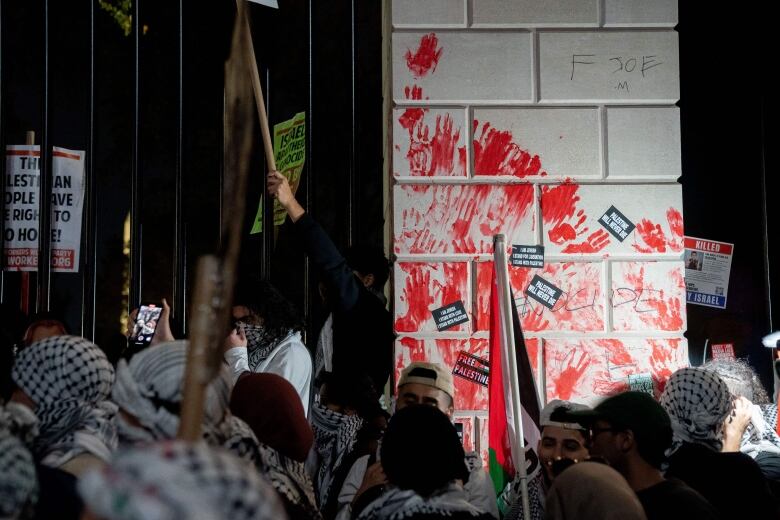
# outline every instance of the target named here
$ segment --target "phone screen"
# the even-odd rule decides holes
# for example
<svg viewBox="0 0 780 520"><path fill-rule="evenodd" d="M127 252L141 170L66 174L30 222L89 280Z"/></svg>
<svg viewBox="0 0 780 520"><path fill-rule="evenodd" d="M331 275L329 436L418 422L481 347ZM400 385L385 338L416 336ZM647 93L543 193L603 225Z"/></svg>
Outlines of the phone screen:
<svg viewBox="0 0 780 520"><path fill-rule="evenodd" d="M152 304L143 304L139 309L133 325L133 330L129 340L129 344L142 347L148 346L152 339L161 315L162 307Z"/></svg>

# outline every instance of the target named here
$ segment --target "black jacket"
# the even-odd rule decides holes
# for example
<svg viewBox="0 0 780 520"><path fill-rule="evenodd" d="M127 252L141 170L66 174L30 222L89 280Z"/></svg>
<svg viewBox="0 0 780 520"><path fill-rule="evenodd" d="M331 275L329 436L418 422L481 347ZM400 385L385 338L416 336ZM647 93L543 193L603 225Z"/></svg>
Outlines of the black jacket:
<svg viewBox="0 0 780 520"><path fill-rule="evenodd" d="M333 315L333 372L343 374L368 375L372 381L377 392L381 392L391 372L393 361L394 338L392 316L381 300L361 283L325 232L306 212L295 224L295 228L310 259L317 267L326 286L328 303Z"/></svg>

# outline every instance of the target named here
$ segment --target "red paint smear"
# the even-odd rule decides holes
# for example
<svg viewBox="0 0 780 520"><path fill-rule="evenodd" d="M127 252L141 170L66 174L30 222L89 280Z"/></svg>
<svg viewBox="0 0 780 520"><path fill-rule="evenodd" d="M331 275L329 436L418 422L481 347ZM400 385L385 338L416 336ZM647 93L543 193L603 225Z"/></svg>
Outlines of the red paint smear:
<svg viewBox="0 0 780 520"><path fill-rule="evenodd" d="M683 310L681 302L685 288L684 280L679 268L673 268L666 274L672 282L671 288L675 290L673 295L665 299L663 291L656 291L652 285L645 280L645 269L643 264L636 262L626 263L623 279L635 293L636 301L624 304L635 310L638 305L644 308L652 308L656 312L638 312L639 318L646 324L653 328L666 331L682 331L684 325Z"/></svg>
<svg viewBox="0 0 780 520"><path fill-rule="evenodd" d="M666 213L670 228L673 234L679 238L683 238L684 234L683 221L682 216L680 212L674 208L669 208Z"/></svg>
<svg viewBox="0 0 780 520"><path fill-rule="evenodd" d="M585 242L574 244L570 244L562 250L563 253L574 254L578 254L597 253L606 247L610 242L610 235L604 230L598 230L588 236Z"/></svg>
<svg viewBox="0 0 780 520"><path fill-rule="evenodd" d="M462 253L471 254L492 252L492 237L497 231L510 234L528 220L526 216L533 203L533 188L527 185L498 186L484 185L438 185L425 187L417 190L418 195L432 191L428 197L417 195L409 197L412 207L403 210L401 217L401 232L395 235L396 252L406 251L411 254L440 253ZM426 205L414 205L420 200L428 200ZM405 185L402 190L409 192Z"/></svg>
<svg viewBox="0 0 780 520"><path fill-rule="evenodd" d="M650 344L652 348L652 352L650 360L653 378L659 393L662 392L668 379L676 369L674 365L674 360L672 354L672 350L676 350L679 344L679 340L669 340L669 347L656 340L650 340Z"/></svg>
<svg viewBox="0 0 780 520"><path fill-rule="evenodd" d="M407 108L399 118L399 123L401 126L409 131L411 138L415 127L415 126L421 123L425 115L426 109L418 108Z"/></svg>
<svg viewBox="0 0 780 520"><path fill-rule="evenodd" d="M401 299L408 304L406 315L397 317L395 323L395 329L400 332L411 332L418 331L423 323L430 319L430 308L434 301L429 285L431 277L430 269L428 264L400 263L399 268L407 274L405 285Z"/></svg>
<svg viewBox="0 0 780 520"><path fill-rule="evenodd" d="M413 54L411 50L407 50L405 55L407 66L414 77L420 78L428 74L429 70L434 72L443 52L443 48L438 48L438 39L435 33L430 33L422 37L418 48Z"/></svg>
<svg viewBox="0 0 780 520"><path fill-rule="evenodd" d="M421 87L416 85L406 86L404 89L405 99L420 100L422 99L423 92Z"/></svg>
<svg viewBox="0 0 780 520"><path fill-rule="evenodd" d="M539 175L544 176L547 174L541 171L541 161L538 155L532 155L513 141L513 137L511 131L501 131L490 127L490 123L483 124L480 136L474 139L474 171L476 175L509 175L522 178ZM475 131L478 123L475 119L474 124Z"/></svg>
<svg viewBox="0 0 780 520"><path fill-rule="evenodd" d="M575 388L591 362L586 354L575 366L572 363L574 355L570 357L566 367L554 376L553 384L554 390L554 398L565 400L569 400L574 392Z"/></svg>
<svg viewBox="0 0 780 520"><path fill-rule="evenodd" d="M464 305L467 305L464 299L463 289L465 289L467 282L467 264L462 262L456 263L447 263L443 264L445 284L436 281L433 285L433 291L437 296L436 301L443 306L459 300L464 301ZM460 325L449 330L456 331L463 330L464 325Z"/></svg>
<svg viewBox="0 0 780 520"><path fill-rule="evenodd" d="M623 342L615 339L606 339L602 340L596 340L595 343L606 350L608 360L610 364L618 366L629 365L634 363L634 361Z"/></svg>
<svg viewBox="0 0 780 520"><path fill-rule="evenodd" d="M669 208L666 213L667 221L672 234L672 237L667 237L660 224L656 224L646 218L638 223L636 228L637 234L646 245L644 246L636 243L636 238L633 246L635 250L644 253L652 253L654 252L665 253L668 246L672 251L678 252L682 250L683 242L683 225L681 213L673 208Z"/></svg>
<svg viewBox="0 0 780 520"><path fill-rule="evenodd" d="M580 201L580 197L576 194L579 188L579 184L564 184L555 186L543 186L542 190L541 207L542 217L545 224L557 224L571 218L574 214L577 208L576 203Z"/></svg>
<svg viewBox="0 0 780 520"><path fill-rule="evenodd" d="M569 224L565 223L561 223L556 226L549 231L548 235L550 239L553 243L560 244L572 240L576 238L577 234L574 228Z"/></svg>

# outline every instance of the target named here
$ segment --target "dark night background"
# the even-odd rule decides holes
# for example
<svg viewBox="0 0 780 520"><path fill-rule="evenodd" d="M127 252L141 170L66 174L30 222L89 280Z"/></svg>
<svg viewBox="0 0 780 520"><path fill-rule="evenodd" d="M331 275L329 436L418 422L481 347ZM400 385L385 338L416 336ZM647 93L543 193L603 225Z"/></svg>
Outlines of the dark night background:
<svg viewBox="0 0 780 520"><path fill-rule="evenodd" d="M127 302L122 296L123 270L134 269L129 304L169 298L179 327L186 327L186 305L195 259L201 254L214 251L220 240L222 150L222 69L234 12L230 2L139 2L139 34L125 35L116 20L90 0L49 1L48 143L88 151L89 201L85 207L81 273L52 275L50 309L63 315L72 331L90 337L113 354L121 343L117 320ZM777 208L772 196L777 193L776 149L766 146L775 138L774 99L769 96L769 76L774 65L768 30L769 7L740 12L732 5L679 1L683 191L686 234L736 244L726 311L688 305L688 336L692 363L700 363L704 341L734 343L738 357L748 357L771 389L770 353L760 346L760 338L779 323L772 323L768 278L773 280L771 302L778 301ZM383 243L382 164L381 2L377 0L280 0L281 10L252 5L253 31L272 125L307 110L308 152L298 197L341 247L353 242ZM44 1L2 0L0 7L2 145L23 143L26 129L40 133L43 125L44 39ZM314 276L292 240L286 223L274 239L271 233L244 237L241 271L269 277L311 317L310 332L318 329L320 317ZM257 147L247 199L246 231L250 228L262 192L264 166L257 128ZM122 252L122 227L134 199L138 205L133 231L139 242L127 261ZM19 273L3 273L2 302L19 302ZM93 12L94 16L94 82L90 82L90 65ZM93 120L90 116L90 89L94 89ZM138 102L137 146L133 121ZM766 216L762 199L768 193Z"/></svg>

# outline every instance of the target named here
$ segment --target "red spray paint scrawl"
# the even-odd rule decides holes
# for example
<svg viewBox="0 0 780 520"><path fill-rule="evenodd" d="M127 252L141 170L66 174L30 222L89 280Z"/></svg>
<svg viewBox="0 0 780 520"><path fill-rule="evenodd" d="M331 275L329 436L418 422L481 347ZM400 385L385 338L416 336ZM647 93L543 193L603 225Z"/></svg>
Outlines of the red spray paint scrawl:
<svg viewBox="0 0 780 520"><path fill-rule="evenodd" d="M684 306L686 291L682 266L676 263L663 263L624 262L614 264L612 300L614 326L616 330L649 330L684 331Z"/></svg>
<svg viewBox="0 0 780 520"><path fill-rule="evenodd" d="M430 72L434 72L439 61L443 53L443 48L438 47L438 39L435 33L429 33L421 38L418 49L413 54L411 49L407 50L405 57L408 68L415 78L420 78L426 75Z"/></svg>
<svg viewBox="0 0 780 520"><path fill-rule="evenodd" d="M601 276L601 267L594 263L549 263L542 269L533 269L517 267L509 267L510 282L521 322L524 331L534 332L547 330L600 331L604 329L604 306L602 301ZM478 263L477 268L477 330L486 330L489 324L488 319L490 276L490 263ZM535 274L562 289L563 293L552 310L527 297L525 291Z"/></svg>

